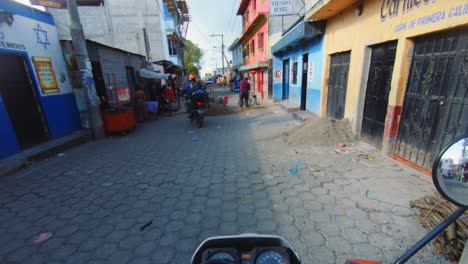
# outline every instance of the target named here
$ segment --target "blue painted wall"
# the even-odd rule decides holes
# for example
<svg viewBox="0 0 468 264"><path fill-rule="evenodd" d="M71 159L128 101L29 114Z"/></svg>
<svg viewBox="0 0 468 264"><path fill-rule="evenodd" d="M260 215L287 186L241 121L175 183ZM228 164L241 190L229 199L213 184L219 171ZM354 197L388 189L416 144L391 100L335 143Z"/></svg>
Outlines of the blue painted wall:
<svg viewBox="0 0 468 264"><path fill-rule="evenodd" d="M290 60L290 69L289 96L288 100L300 106L301 98L302 74L303 65L302 60L305 53L309 54L308 61L307 95L306 104L306 109L311 112L318 113L320 106L320 99L321 95L323 54L323 39L321 36L310 41L304 45L294 47L289 51L285 53L280 57L273 56L273 71L278 69L283 70L283 61ZM273 97L274 101L282 101L282 82L273 82ZM298 61L298 67L297 84L292 84L292 68L294 61ZM313 71L312 78L309 76L311 63L313 66Z"/></svg>
<svg viewBox="0 0 468 264"><path fill-rule="evenodd" d="M69 94L55 95L41 97L41 101L43 108L43 110L52 138L58 138L64 136L73 132L77 130L81 129L81 125L79 113L76 104L75 98L73 93L67 93Z"/></svg>
<svg viewBox="0 0 468 264"><path fill-rule="evenodd" d="M13 154L17 153L20 149L16 136L4 104L1 95L0 96L0 152L0 159L4 158Z"/></svg>
<svg viewBox="0 0 468 264"><path fill-rule="evenodd" d="M74 95L73 93L67 93L45 96L41 96L40 89L36 78L31 76L34 87L40 97L40 102L49 131L52 138L59 138L81 129L81 122ZM21 151L17 140L15 132L5 105L0 94L0 160ZM50 14L25 6L13 1L1 1L0 8L7 10L13 13L53 25L54 23L52 16ZM0 53L13 53L23 55L25 58L30 72L34 72L34 68L29 55L26 51L5 49L1 48Z"/></svg>

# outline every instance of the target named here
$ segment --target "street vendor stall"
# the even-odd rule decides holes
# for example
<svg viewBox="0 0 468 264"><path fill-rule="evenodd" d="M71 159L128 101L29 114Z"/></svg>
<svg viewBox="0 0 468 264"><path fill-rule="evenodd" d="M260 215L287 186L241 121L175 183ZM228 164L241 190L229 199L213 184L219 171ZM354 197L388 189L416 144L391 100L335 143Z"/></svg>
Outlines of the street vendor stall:
<svg viewBox="0 0 468 264"><path fill-rule="evenodd" d="M101 108L105 131L108 133L120 133L129 131L135 128L136 124L135 116L135 112L131 100L130 89L122 85L119 86L115 80L114 73L112 77L112 82L109 74L107 75L108 83L113 83L107 87L107 99L103 99L101 103L102 107Z"/></svg>
<svg viewBox="0 0 468 264"><path fill-rule="evenodd" d="M144 121L148 115L153 117L157 115L160 107L160 103L157 99L162 95L160 94L161 86L160 80L168 79L169 74L167 74L151 71L147 69L143 68L138 71L140 87L139 86L141 95L135 98L136 102L137 115L138 121Z"/></svg>

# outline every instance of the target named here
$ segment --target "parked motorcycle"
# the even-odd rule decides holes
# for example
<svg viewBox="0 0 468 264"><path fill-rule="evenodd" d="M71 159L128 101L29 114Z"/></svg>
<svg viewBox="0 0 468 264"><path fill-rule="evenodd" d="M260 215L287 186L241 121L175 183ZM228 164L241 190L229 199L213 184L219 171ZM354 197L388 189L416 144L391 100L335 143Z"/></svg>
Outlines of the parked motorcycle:
<svg viewBox="0 0 468 264"><path fill-rule="evenodd" d="M301 260L299 255L290 242L280 236L272 235L248 234L243 234L239 235L211 237L202 242L193 254L191 264L300 264ZM459 177L448 178L444 177L443 170L443 162L447 159L452 159L455 166L460 166L460 172L464 173L465 165L463 162L468 156L468 135L453 141L440 152L433 163L432 175L433 181L439 193L450 202L458 206L458 209L451 215L402 255L395 263L404 263L410 259L416 253L445 229L463 215L468 206L468 184L464 182L464 174ZM381 262L356 259L348 259L345 264L378 264ZM468 254L464 251L464 255Z"/></svg>

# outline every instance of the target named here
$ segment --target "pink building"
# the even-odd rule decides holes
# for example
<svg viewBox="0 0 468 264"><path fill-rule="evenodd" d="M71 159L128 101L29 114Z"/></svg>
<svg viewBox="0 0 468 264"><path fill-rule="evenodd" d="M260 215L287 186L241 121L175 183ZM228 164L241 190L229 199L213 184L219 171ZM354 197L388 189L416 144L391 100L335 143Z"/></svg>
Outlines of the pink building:
<svg viewBox="0 0 468 264"><path fill-rule="evenodd" d="M247 75L251 82L255 92L260 98L268 98L268 24L269 0L242 0L236 14L242 16L243 25L242 34L239 38L239 40L242 44L243 65L239 68L239 72L245 77Z"/></svg>

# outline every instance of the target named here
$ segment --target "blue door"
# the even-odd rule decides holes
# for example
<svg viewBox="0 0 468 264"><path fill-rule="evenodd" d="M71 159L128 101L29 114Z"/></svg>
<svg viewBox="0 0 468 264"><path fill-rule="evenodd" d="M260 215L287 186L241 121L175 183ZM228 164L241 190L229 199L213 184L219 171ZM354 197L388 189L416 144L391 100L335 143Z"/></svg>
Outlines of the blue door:
<svg viewBox="0 0 468 264"><path fill-rule="evenodd" d="M286 61L283 61L283 93L282 99L284 100L288 100L289 98L289 60L284 60Z"/></svg>

